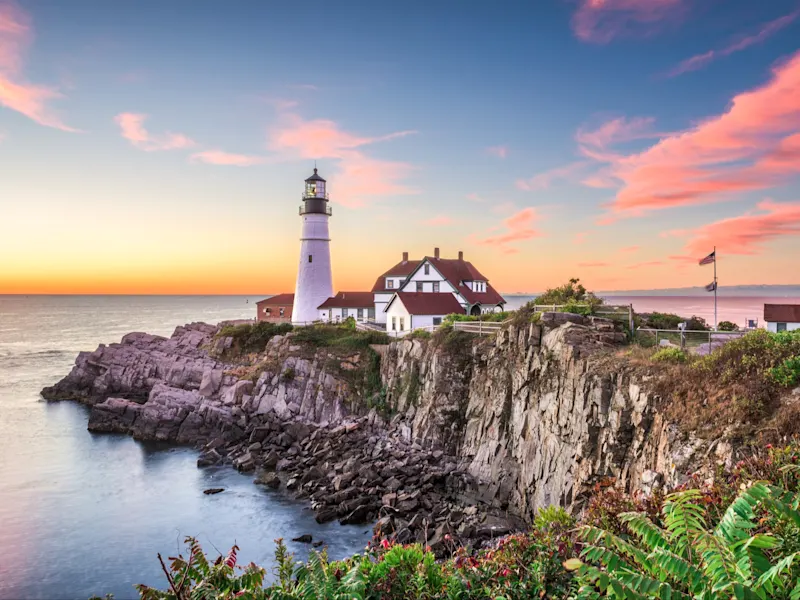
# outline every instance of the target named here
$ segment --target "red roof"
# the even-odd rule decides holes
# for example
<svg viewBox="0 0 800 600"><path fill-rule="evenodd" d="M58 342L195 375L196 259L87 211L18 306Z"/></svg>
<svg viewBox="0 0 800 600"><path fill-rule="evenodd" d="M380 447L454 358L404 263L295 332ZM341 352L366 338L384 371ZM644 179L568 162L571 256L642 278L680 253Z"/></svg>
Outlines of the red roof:
<svg viewBox="0 0 800 600"><path fill-rule="evenodd" d="M403 292L397 292L396 297L400 299L408 312L413 315L445 315L455 313L464 314L465 310L452 293Z"/></svg>
<svg viewBox="0 0 800 600"><path fill-rule="evenodd" d="M504 304L505 300L488 282L487 278L483 275L469 262L457 259L445 259L430 257L425 258L437 269L444 278L448 280L470 304L495 305ZM486 292L475 292L461 282L466 281L477 281L486 281Z"/></svg>
<svg viewBox="0 0 800 600"><path fill-rule="evenodd" d="M768 322L800 323L800 304L764 304L764 320Z"/></svg>
<svg viewBox="0 0 800 600"><path fill-rule="evenodd" d="M339 292L336 296L329 298L318 307L319 309L328 308L370 308L374 307L374 297L372 292Z"/></svg>
<svg viewBox="0 0 800 600"><path fill-rule="evenodd" d="M387 289L385 286L385 279L390 276L401 277L410 275L417 267L422 262L418 260L410 260L406 261L402 261L398 263L379 277L372 289L372 292L393 292L397 289Z"/></svg>
<svg viewBox="0 0 800 600"><path fill-rule="evenodd" d="M293 305L294 299L294 293L283 293L271 297L257 302L257 306L266 305Z"/></svg>

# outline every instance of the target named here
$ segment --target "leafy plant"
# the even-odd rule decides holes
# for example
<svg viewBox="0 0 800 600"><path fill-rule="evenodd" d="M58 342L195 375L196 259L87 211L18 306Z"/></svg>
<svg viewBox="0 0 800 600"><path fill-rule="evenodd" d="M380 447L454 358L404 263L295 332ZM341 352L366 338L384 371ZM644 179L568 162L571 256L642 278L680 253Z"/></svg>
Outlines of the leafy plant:
<svg viewBox="0 0 800 600"><path fill-rule="evenodd" d="M587 304L593 308L602 304L604 299L595 296L593 292L587 291L585 287L580 282L580 278L571 278L569 281L561 286L549 289L544 293L534 299L535 305L554 305L577 304Z"/></svg>
<svg viewBox="0 0 800 600"><path fill-rule="evenodd" d="M242 354L246 353L263 352L267 344L274 336L285 334L293 330L293 326L288 323L274 323L265 321L252 324L244 324L233 326L229 325L221 328L216 337L229 337L233 338L232 348Z"/></svg>
<svg viewBox="0 0 800 600"><path fill-rule="evenodd" d="M683 363L687 361L687 355L685 351L679 348L670 347L666 347L656 351L651 357L651 360L658 362Z"/></svg>
<svg viewBox="0 0 800 600"><path fill-rule="evenodd" d="M720 321L717 326L717 330L722 331L736 331L739 329L738 325L730 321Z"/></svg>
<svg viewBox="0 0 800 600"><path fill-rule="evenodd" d="M791 387L800 383L800 356L790 356L776 366L769 369L768 374L771 379L777 384L784 387Z"/></svg>
<svg viewBox="0 0 800 600"><path fill-rule="evenodd" d="M720 599L776 599L797 600L800 596L800 553L780 553L782 540L762 525L787 520L800 524L799 496L762 482L757 482L743 490L727 509L716 526L709 530L709 518L699 489L681 491L668 496L661 513L662 526L642 512L629 512L618 515L630 535L620 535L592 526L583 527L579 536L586 545L579 558L567 560L564 567L577 572L580 588L577 598L675 598L705 600Z"/></svg>

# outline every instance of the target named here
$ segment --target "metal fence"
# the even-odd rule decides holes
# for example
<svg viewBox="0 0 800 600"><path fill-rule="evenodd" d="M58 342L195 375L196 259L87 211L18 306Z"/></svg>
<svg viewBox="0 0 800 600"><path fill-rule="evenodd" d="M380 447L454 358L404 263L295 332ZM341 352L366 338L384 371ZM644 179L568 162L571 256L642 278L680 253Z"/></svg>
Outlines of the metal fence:
<svg viewBox="0 0 800 600"><path fill-rule="evenodd" d="M636 330L635 338L638 343L647 346L674 346L689 350L708 351L727 342L745 335L746 331L732 331L673 330L640 328Z"/></svg>

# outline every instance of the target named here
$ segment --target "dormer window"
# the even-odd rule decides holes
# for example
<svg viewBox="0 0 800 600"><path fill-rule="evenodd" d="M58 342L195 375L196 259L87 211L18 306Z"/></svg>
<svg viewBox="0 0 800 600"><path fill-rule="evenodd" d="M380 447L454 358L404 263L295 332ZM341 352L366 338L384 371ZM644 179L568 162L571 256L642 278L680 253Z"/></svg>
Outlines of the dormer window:
<svg viewBox="0 0 800 600"><path fill-rule="evenodd" d="M430 265L429 263L425 263L424 266L424 273L425 275L429 275L430 273Z"/></svg>
<svg viewBox="0 0 800 600"><path fill-rule="evenodd" d="M394 287L394 281L391 279L387 279L386 282L386 288L389 289L393 289Z"/></svg>

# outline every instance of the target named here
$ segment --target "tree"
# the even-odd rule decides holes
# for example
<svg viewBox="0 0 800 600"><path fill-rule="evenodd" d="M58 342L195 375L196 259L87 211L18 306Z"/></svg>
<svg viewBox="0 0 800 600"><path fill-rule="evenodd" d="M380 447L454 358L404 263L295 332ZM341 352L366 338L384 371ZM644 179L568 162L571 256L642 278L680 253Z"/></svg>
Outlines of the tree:
<svg viewBox="0 0 800 600"><path fill-rule="evenodd" d="M571 278L567 283L555 288L550 288L546 292L535 298L534 304L539 305L558 305L585 304L594 307L603 304L603 299L598 297L592 292L587 290L580 282L580 278Z"/></svg>
<svg viewBox="0 0 800 600"><path fill-rule="evenodd" d="M740 328L736 324L730 321L720 321L717 328L720 331L736 331Z"/></svg>

